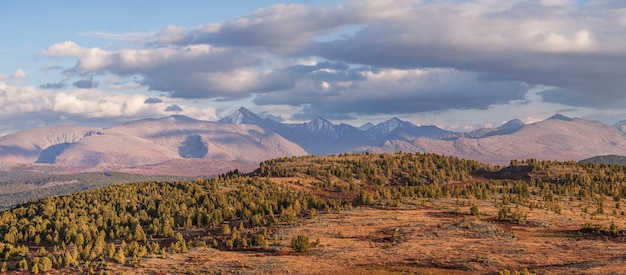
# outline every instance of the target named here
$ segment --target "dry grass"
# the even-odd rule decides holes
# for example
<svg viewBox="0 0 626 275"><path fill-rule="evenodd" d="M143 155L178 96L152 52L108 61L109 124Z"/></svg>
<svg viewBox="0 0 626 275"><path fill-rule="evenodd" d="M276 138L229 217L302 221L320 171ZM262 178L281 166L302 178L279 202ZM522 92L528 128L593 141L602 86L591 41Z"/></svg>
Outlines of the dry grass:
<svg viewBox="0 0 626 275"><path fill-rule="evenodd" d="M363 207L339 213L325 214L297 225L280 227L269 246L277 252L237 252L221 251L209 248L196 248L185 254L168 255L166 260L155 257L142 260L142 267L134 268L125 267L126 274L220 274L224 273L249 274L495 274L505 269L512 270L527 269L536 274L625 274L626 242L623 238L586 234L579 230L587 223L609 225L612 221L624 228L626 219L620 215L606 214L592 216L583 212L581 202L565 200L561 203L563 209L561 214L541 209L520 208L528 217L524 224L514 224L497 220L498 208L491 202L448 199L426 201L413 201L397 209L368 208ZM289 246L292 236L306 234L313 243L318 237L321 245L313 247L311 252L306 254L295 253ZM473 202L479 207L481 215L477 217L469 215Z"/></svg>

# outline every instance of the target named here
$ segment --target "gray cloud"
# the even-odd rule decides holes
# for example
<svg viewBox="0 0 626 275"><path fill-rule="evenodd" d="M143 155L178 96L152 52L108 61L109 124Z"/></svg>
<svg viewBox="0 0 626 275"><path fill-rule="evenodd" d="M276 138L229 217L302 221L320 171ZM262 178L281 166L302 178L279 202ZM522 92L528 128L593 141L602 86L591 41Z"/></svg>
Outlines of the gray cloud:
<svg viewBox="0 0 626 275"><path fill-rule="evenodd" d="M99 84L98 81L94 81L93 78L89 78L91 79L86 79L80 80L73 82L73 86L77 88L87 89L96 88L97 88Z"/></svg>
<svg viewBox="0 0 626 275"><path fill-rule="evenodd" d="M181 107L175 104L167 106L164 110L166 112L181 112L184 110Z"/></svg>
<svg viewBox="0 0 626 275"><path fill-rule="evenodd" d="M257 66L262 65L262 59L239 50L214 47L210 45L175 46L152 49L125 49L115 52L111 52L96 48L84 48L71 41L66 41L51 46L41 54L52 56L74 56L78 58L76 65L67 72L72 74L103 73L110 73L121 76L138 75L143 76L142 84L147 85L150 90L160 91L169 93L171 97L186 98L242 98L250 96L254 92L262 92L268 90L273 90L284 86L283 80L252 69ZM89 82L77 82L82 87L88 87Z"/></svg>
<svg viewBox="0 0 626 275"><path fill-rule="evenodd" d="M210 24L199 28L193 32L185 39L180 40L185 43L210 44L225 46L248 47L261 47L266 50L279 49L290 51L310 42L310 38L331 32L342 26L357 23L363 21L362 14L355 10L359 5L340 6L335 8L311 7L301 5L275 5L258 11L249 15L228 21Z"/></svg>
<svg viewBox="0 0 626 275"><path fill-rule="evenodd" d="M164 102L160 99L158 98L154 98L154 97L152 98L148 98L143 102L146 104L154 104Z"/></svg>
<svg viewBox="0 0 626 275"><path fill-rule="evenodd" d="M467 16L461 5L455 5L456 9L444 9L451 4L439 4L425 5L379 23L367 25L364 29L346 38L309 45L305 52L334 60L386 68L451 68L479 73L479 80L523 82L532 85L552 86L559 89L543 93L545 101L600 108L604 106L623 106L626 100L623 95L625 80L623 73L626 69L626 43L624 30L613 27L620 25L612 10L582 10L558 7L547 7L533 1L524 1L503 9L478 15ZM526 22L533 22L533 27ZM553 93L558 90L558 97Z"/></svg>
<svg viewBox="0 0 626 275"><path fill-rule="evenodd" d="M173 71L164 71L157 74L151 74L144 79L142 84L148 85L150 90L164 91L169 93L169 97L191 99L208 98L212 98L220 100L231 100L249 97L252 93L262 93L290 88L293 84L291 79L283 77L281 73L263 73L247 69L220 73L198 73L200 72L186 74Z"/></svg>
<svg viewBox="0 0 626 275"><path fill-rule="evenodd" d="M303 113L298 115L298 119L310 119L319 116L335 119L350 119L349 112L363 115L386 114L401 114L425 112L434 112L449 109L485 109L494 104L505 104L515 100L523 101L527 88L521 82L509 81L482 81L473 73L462 72L451 70L397 70L389 69L380 71L370 71L362 73L361 79L344 86L328 82L306 81L298 84L295 89L287 91L271 93L257 96L254 102L260 105L284 104L294 106L306 106Z"/></svg>
<svg viewBox="0 0 626 275"><path fill-rule="evenodd" d="M57 83L48 83L40 85L39 87L43 89L56 89L61 90L59 89L64 89L68 86L63 82L59 82Z"/></svg>
<svg viewBox="0 0 626 275"><path fill-rule="evenodd" d="M143 77L142 84L175 98L225 101L252 97L258 105L274 105L305 106L301 117L312 117L323 113L327 117L348 118L353 114L395 114L475 109L484 110L495 104L522 103L528 89L536 85L555 87L539 94L543 101L579 107L620 107L626 104L624 89L626 85L626 35L620 1L547 6L540 1L423 1L350 1L335 7L312 7L301 5L276 5L235 19L205 25L190 31L170 25L155 35L144 48L109 51L98 48L87 49L68 41L54 45L41 53L51 56L75 56L78 62L69 72L76 74L111 74L123 76L136 75Z"/></svg>

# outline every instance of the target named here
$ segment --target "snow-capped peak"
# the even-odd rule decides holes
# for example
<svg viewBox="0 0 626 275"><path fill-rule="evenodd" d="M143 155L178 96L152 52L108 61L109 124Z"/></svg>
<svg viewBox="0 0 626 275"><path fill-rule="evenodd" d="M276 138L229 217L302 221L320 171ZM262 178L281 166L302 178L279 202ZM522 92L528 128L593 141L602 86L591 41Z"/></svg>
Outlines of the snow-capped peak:
<svg viewBox="0 0 626 275"><path fill-rule="evenodd" d="M232 124L255 124L253 123L263 120L255 114L249 110L243 107L240 107L240 108L234 111L230 114L229 115L218 120L219 123Z"/></svg>
<svg viewBox="0 0 626 275"><path fill-rule="evenodd" d="M314 120L313 120L306 124L306 129L310 132L316 132L327 131L325 132L333 131L333 129L335 125L323 118L319 117Z"/></svg>
<svg viewBox="0 0 626 275"><path fill-rule="evenodd" d="M375 125L369 122L359 127L356 128L362 131L366 131L372 128L373 127L375 127Z"/></svg>
<svg viewBox="0 0 626 275"><path fill-rule="evenodd" d="M376 127L378 132L383 132L381 133L387 134L391 132L397 128L402 124L405 122L395 117L392 118L384 122L380 123L375 126Z"/></svg>

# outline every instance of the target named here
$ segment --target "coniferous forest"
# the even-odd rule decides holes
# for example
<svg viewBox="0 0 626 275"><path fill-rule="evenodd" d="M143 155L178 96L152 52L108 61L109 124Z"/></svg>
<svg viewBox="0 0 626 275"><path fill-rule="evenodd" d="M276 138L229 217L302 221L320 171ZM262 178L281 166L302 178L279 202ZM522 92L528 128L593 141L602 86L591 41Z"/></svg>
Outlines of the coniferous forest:
<svg viewBox="0 0 626 275"><path fill-rule="evenodd" d="M476 202L487 202L498 210L492 221L511 224L527 223L526 211L541 209L557 214L565 209L564 201L580 203L582 215L588 216L590 221L598 215L624 216L619 204L626 195L626 166L586 163L527 160L514 160L506 167L432 154L414 153L374 154L365 153L324 156L287 157L261 162L258 170L251 174L243 175L235 171L212 178L186 181L128 183L33 201L0 213L0 271L27 271L35 273L56 270L67 272L105 273L119 266L141 266L143 259L187 252L194 247L207 247L227 251L275 251L276 230L322 215L364 207L395 209L424 206L427 201L446 199L472 202L471 215L480 216L482 211ZM580 228L580 234L620 238L623 234L618 225L589 222ZM307 252L315 236L299 236L292 241L293 250Z"/></svg>

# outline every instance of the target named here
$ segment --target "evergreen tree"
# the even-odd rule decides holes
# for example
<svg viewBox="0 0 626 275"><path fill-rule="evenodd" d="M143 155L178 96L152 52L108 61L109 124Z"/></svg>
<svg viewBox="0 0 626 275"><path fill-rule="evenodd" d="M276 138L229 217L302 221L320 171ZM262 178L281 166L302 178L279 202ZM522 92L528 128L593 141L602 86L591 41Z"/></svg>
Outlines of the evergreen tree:
<svg viewBox="0 0 626 275"><path fill-rule="evenodd" d="M295 251L302 252L309 252L310 250L310 245L309 241L308 236L304 235L300 235L293 237L291 241L291 246Z"/></svg>
<svg viewBox="0 0 626 275"><path fill-rule="evenodd" d="M120 264L124 264L125 262L125 255L124 251L122 247L120 247L117 251L117 252L114 257L115 262Z"/></svg>

